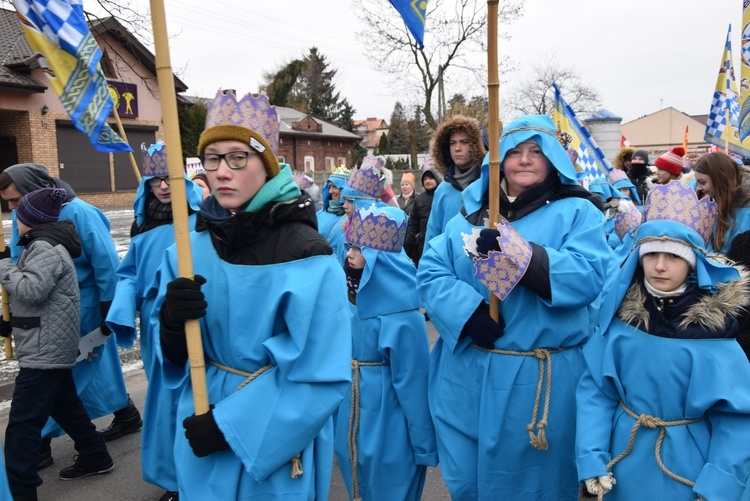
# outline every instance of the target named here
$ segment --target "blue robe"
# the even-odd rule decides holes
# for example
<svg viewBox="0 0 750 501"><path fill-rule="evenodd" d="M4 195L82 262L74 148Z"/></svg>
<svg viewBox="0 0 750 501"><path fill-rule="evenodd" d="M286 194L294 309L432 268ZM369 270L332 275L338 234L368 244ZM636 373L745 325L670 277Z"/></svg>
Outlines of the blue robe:
<svg viewBox="0 0 750 501"><path fill-rule="evenodd" d="M174 243L174 224L164 224L132 237L128 251L117 270L118 281L113 302L107 317L107 322L115 335L119 345L129 349L136 339L136 317L139 313L140 351L148 383L141 438L141 465L144 480L170 491L177 491L178 487L173 454L177 400L178 394L163 386L160 366L154 354L154 347L158 342L160 332L150 329L150 320L158 285L153 282L166 249ZM150 189L147 182L152 176L143 176L134 205L137 225L145 221L145 198ZM186 180L186 192L192 208L196 211L201 199L201 192L198 186ZM188 216L189 229L194 229L196 214Z"/></svg>
<svg viewBox="0 0 750 501"><path fill-rule="evenodd" d="M419 309L414 266L403 253L389 253L363 248L366 264L357 298L357 305L350 305L352 316L352 358L361 362L380 362L384 365L361 367L359 376L360 422L357 437L358 477L360 497L366 500L420 500L428 467L437 465L435 434L427 402L429 346L424 317ZM352 479L351 460L348 447L349 420L352 403L350 393L339 408L335 425L335 453L347 488L352 498Z"/></svg>
<svg viewBox="0 0 750 501"><path fill-rule="evenodd" d="M342 266L346 258L345 237L345 233L342 226L347 222L348 218L345 214L340 216L330 213L324 209L317 212L318 229L321 234L328 242L334 251L334 254Z"/></svg>
<svg viewBox="0 0 750 501"><path fill-rule="evenodd" d="M606 464L625 450L635 420L617 403L621 400L636 414L644 413L668 421L699 418L705 415L706 419L691 424L669 427L660 451L664 466L674 473L696 483L693 489L666 476L655 462L655 447L658 431L642 427L638 430L631 453L612 467L617 483L604 499L613 501L638 499L693 500L699 495L708 500L735 500L740 498L750 469L750 456L747 446L750 441L750 387L742 382L750 381L750 365L735 339L677 339L654 336L614 318L605 336L593 336L583 352L588 366L577 389L579 423L576 444L577 466L581 480L606 474Z"/></svg>
<svg viewBox="0 0 750 501"><path fill-rule="evenodd" d="M459 213L463 205L462 196L462 192L458 190L448 182L441 182L435 190L433 200L425 234L425 244L438 235L442 234L449 220L454 216Z"/></svg>
<svg viewBox="0 0 750 501"><path fill-rule="evenodd" d="M74 259L80 292L80 327L82 337L101 325L102 319L100 303L113 300L117 280L116 271L120 261L110 233L110 222L99 209L75 197L63 206L58 220L72 220L80 237L83 247L82 255ZM72 370L78 393L91 419L107 415L124 407L128 400L116 340L112 336L104 345L95 348L93 360L82 360ZM17 245L19 237L14 209L12 214L11 257L15 262L23 249ZM42 432L43 437L58 436L64 433L51 419Z"/></svg>
<svg viewBox="0 0 750 501"><path fill-rule="evenodd" d="M551 300L545 300L523 286L518 285L499 306L506 323L504 335L494 343L497 349L524 351L541 348L566 350L551 355L553 370L549 422L546 431L549 450L538 450L530 445L526 426L530 422L539 378L539 361L532 357L493 354L470 346L471 338L459 338L463 327L481 301L488 302L489 291L474 275L474 265L464 252L462 235L474 229L460 214L450 221L444 233L430 242L421 260L417 276L421 295L430 316L440 335L431 353L429 390L430 406L435 424L442 475L454 499L552 500L576 499L578 488L574 454L575 387L584 368L581 350L593 330L596 314L592 306L602 289L611 252L605 240L602 215L591 202L578 198L566 198L543 206L512 224L524 238L544 247L548 255Z"/></svg>
<svg viewBox="0 0 750 501"><path fill-rule="evenodd" d="M205 358L236 369L252 373L269 364L274 367L239 390L246 377L225 371L208 362L206 368L209 403L216 404L212 414L230 447L200 459L195 456L179 424L174 449L181 499L298 499L302 500L327 499L333 460L333 429L332 415L350 389L351 373L351 336L343 270L333 256L317 256L290 262L260 266L234 265L220 259L213 248L208 231L191 234L194 263L194 272L208 279L202 287L208 305L207 314L200 322ZM158 345L156 349L162 367L165 384L180 391L177 418L178 424L194 413L192 388L188 375L188 364L180 368L165 359ZM175 248L171 246L159 271L160 288L152 316L152 323L156 325L167 284L177 276ZM291 460L300 452L304 474L291 479Z"/></svg>

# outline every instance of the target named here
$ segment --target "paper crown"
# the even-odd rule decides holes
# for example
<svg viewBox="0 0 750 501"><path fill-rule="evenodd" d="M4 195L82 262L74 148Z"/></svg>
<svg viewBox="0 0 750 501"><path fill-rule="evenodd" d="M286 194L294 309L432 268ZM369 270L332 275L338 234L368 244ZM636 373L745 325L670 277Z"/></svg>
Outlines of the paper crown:
<svg viewBox="0 0 750 501"><path fill-rule="evenodd" d="M718 204L707 196L699 200L696 193L693 189L685 187L676 179L665 185L658 185L651 189L648 196L643 215L643 223L658 220L665 220L679 223L695 231L702 239L705 245L709 240L718 215Z"/></svg>
<svg viewBox="0 0 750 501"><path fill-rule="evenodd" d="M308 176L304 173L300 171L295 171L293 178L294 181L301 190L306 190L311 187L314 183L313 179Z"/></svg>
<svg viewBox="0 0 750 501"><path fill-rule="evenodd" d="M368 155L363 158L360 169L366 166L370 166L375 168L380 171L385 165L385 159L381 156Z"/></svg>
<svg viewBox="0 0 750 501"><path fill-rule="evenodd" d="M408 219L403 211L395 207L378 207L374 203L370 207L357 210L352 216L348 240L350 244L364 248L387 252L397 253L401 251L407 228Z"/></svg>
<svg viewBox="0 0 750 501"><path fill-rule="evenodd" d="M346 179L348 180L351 175L352 171L342 164L333 168L330 177L334 177Z"/></svg>
<svg viewBox="0 0 750 501"><path fill-rule="evenodd" d="M362 166L352 174L349 178L347 185L348 190L343 193L344 196L349 196L353 198L361 197L377 199L380 199L383 190L385 179L381 176L381 171L372 164L367 163L363 160Z"/></svg>
<svg viewBox="0 0 750 501"><path fill-rule="evenodd" d="M144 142L141 146L143 165L143 176L158 177L168 176L167 157L165 144L161 139L147 148Z"/></svg>
<svg viewBox="0 0 750 501"><path fill-rule="evenodd" d="M624 201L618 208L619 211L615 217L615 223L614 230L620 240L622 241L624 236L630 231L640 225L642 220L642 214L634 204L630 203L625 204Z"/></svg>
<svg viewBox="0 0 750 501"><path fill-rule="evenodd" d="M479 254L476 249L476 240L482 230L478 228L473 229L471 234L464 234L465 251L473 260L475 277L501 300L505 300L523 277L528 269L533 251L532 247L508 221L501 217L496 227L499 232L498 240L500 251L491 250L486 257Z"/></svg>
<svg viewBox="0 0 750 501"><path fill-rule="evenodd" d="M607 174L607 179L614 187L617 182L624 180L631 184L632 184L626 174L623 170L614 169Z"/></svg>
<svg viewBox="0 0 750 501"><path fill-rule="evenodd" d="M200 158L196 157L188 157L186 160L186 174L190 180L194 179L196 175L206 175L206 172L201 163Z"/></svg>
<svg viewBox="0 0 750 501"><path fill-rule="evenodd" d="M258 95L247 94L238 101L234 90L220 90L208 107L205 128L230 125L242 127L255 132L264 138L275 155L278 151L279 135L279 121L275 107L270 104L266 95L262 93Z"/></svg>

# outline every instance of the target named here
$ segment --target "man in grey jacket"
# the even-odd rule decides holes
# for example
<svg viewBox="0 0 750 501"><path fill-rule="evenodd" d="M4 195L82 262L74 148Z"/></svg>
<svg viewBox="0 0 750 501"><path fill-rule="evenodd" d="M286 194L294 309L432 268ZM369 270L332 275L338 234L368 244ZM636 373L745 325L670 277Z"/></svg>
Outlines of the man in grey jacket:
<svg viewBox="0 0 750 501"><path fill-rule="evenodd" d="M14 265L10 258L0 259L0 282L11 294L11 322L0 327L0 334L7 335L12 327L16 342L16 354L20 368L16 379L5 439L5 455L9 486L15 500L37 500L36 488L43 482L37 471L42 429L50 415L74 441L79 455L73 465L60 471L60 479L71 480L110 471L115 467L103 440L97 432L77 393L72 373L78 353L79 333L80 295L73 258L81 254L81 241L71 220L58 221L62 205L66 198L65 189L46 188L24 195L16 209L16 217L23 251Z"/></svg>

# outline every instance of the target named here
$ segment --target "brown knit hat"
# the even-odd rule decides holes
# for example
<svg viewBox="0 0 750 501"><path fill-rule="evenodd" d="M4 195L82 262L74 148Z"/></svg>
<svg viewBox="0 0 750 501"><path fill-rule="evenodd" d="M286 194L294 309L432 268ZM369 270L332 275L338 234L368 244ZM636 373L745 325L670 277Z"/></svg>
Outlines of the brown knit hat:
<svg viewBox="0 0 750 501"><path fill-rule="evenodd" d="M280 167L276 154L278 149L279 135L279 122L275 107L270 104L265 94L255 95L247 94L238 102L233 90L220 90L208 107L205 130L200 134L198 149L198 154L202 156L206 147L210 144L225 140L234 140L248 144L251 149L260 156L269 178L279 173Z"/></svg>

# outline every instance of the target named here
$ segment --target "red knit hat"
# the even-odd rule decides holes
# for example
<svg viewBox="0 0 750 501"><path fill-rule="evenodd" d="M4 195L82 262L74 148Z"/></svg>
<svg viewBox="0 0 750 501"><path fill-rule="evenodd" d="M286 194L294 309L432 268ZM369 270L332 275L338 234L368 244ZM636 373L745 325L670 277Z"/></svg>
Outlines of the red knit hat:
<svg viewBox="0 0 750 501"><path fill-rule="evenodd" d="M63 203L67 197L67 193L64 189L54 188L44 188L29 193L22 198L15 210L17 219L29 228L33 228L48 223L57 221L59 217Z"/></svg>
<svg viewBox="0 0 750 501"><path fill-rule="evenodd" d="M654 164L657 168L665 170L678 177L681 173L683 168L683 158L685 155L685 149L681 146L676 146L670 151L658 157Z"/></svg>

